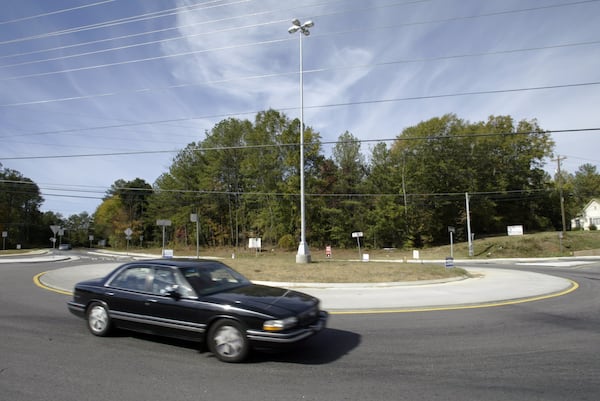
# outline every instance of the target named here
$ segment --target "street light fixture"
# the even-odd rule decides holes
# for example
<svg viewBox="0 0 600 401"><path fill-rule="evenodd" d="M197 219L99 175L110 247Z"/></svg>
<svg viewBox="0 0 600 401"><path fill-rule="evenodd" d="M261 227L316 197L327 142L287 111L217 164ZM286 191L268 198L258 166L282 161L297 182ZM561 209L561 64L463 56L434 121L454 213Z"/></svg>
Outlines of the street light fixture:
<svg viewBox="0 0 600 401"><path fill-rule="evenodd" d="M296 263L311 263L311 257L308 245L306 241L305 206L304 171L304 133L303 110L303 60L302 37L311 35L308 28L314 27L314 23L311 21L307 21L302 24L298 19L294 19L292 22L293 25L287 30L291 34L300 32L300 90L300 193L301 215L301 237L296 258Z"/></svg>

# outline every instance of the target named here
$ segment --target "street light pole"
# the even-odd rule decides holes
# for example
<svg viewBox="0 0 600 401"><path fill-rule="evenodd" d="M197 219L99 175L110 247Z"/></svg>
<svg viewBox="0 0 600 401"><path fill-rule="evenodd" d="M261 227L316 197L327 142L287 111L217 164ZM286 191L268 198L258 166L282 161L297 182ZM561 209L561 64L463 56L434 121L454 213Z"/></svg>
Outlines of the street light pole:
<svg viewBox="0 0 600 401"><path fill-rule="evenodd" d="M300 195L301 217L301 237L296 258L296 263L311 263L311 258L310 251L306 239L305 206L305 190L304 185L305 181L304 176L305 169L304 164L304 133L303 110L303 58L302 37L311 35L308 28L315 26L312 21L308 21L303 24L302 25L298 19L294 19L292 22L293 25L287 31L292 34L300 31L300 43L299 47L300 51Z"/></svg>

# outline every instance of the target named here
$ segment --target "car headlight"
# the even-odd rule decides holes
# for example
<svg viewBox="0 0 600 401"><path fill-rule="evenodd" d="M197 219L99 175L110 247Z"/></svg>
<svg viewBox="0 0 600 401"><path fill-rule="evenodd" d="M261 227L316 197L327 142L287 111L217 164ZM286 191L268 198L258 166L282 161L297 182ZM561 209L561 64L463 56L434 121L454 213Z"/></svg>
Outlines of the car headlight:
<svg viewBox="0 0 600 401"><path fill-rule="evenodd" d="M266 331L282 331L290 328L296 325L299 320L295 317L290 317L285 319L271 320L265 321L262 328Z"/></svg>

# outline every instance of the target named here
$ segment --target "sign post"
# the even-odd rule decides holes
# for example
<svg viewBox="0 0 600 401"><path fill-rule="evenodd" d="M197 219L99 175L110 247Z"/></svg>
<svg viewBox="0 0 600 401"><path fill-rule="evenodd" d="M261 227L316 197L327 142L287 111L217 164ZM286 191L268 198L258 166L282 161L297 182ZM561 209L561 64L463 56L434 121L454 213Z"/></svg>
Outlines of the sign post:
<svg viewBox="0 0 600 401"><path fill-rule="evenodd" d="M5 243L7 236L8 238L8 233L7 231L3 231L2 233L3 245L3 250L6 250L6 246Z"/></svg>
<svg viewBox="0 0 600 401"><path fill-rule="evenodd" d="M127 253L128 255L129 244L130 239L131 241L131 236L133 232L131 228L127 228L124 232L126 236L126 245Z"/></svg>
<svg viewBox="0 0 600 401"><path fill-rule="evenodd" d="M60 229L60 226L58 225L51 225L50 228L53 234L52 240L51 240L53 243L53 249L55 248L56 242L56 235Z"/></svg>
<svg viewBox="0 0 600 401"><path fill-rule="evenodd" d="M165 227L167 226L171 226L171 220L162 220L160 219L156 221L156 225L163 227L162 228L162 254L164 257L165 253Z"/></svg>
<svg viewBox="0 0 600 401"><path fill-rule="evenodd" d="M361 255L360 242L360 238L364 236L363 232L353 232L352 235L352 237L357 239L358 249L359 256L359 260L363 259L362 258Z"/></svg>
<svg viewBox="0 0 600 401"><path fill-rule="evenodd" d="M455 227L451 226L448 226L448 230L450 238L450 257L453 258L453 235L455 232Z"/></svg>
<svg viewBox="0 0 600 401"><path fill-rule="evenodd" d="M199 258L199 220L197 212L192 214L190 214L190 222L195 222L196 224L196 258Z"/></svg>

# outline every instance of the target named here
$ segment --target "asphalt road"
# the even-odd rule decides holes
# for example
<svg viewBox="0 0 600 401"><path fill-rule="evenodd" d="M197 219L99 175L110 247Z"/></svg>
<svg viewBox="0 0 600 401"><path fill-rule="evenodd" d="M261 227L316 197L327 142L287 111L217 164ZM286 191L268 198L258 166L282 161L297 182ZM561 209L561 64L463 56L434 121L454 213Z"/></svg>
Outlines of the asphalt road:
<svg viewBox="0 0 600 401"><path fill-rule="evenodd" d="M0 399L9 401L154 400L337 400L597 400L600 388L600 262L569 268L520 267L576 280L580 288L564 296L533 302L489 308L411 313L332 315L328 329L293 351L280 354L254 354L247 363L235 365L222 363L193 344L134 334L124 334L110 338L97 338L88 333L83 321L69 314L65 304L69 297L42 289L34 285L32 277L40 272L69 265L59 262L52 264L0 264Z"/></svg>

